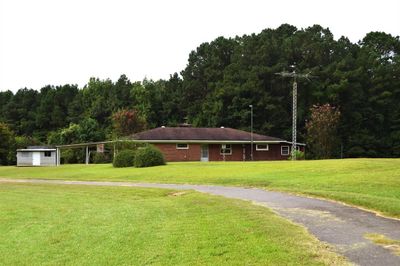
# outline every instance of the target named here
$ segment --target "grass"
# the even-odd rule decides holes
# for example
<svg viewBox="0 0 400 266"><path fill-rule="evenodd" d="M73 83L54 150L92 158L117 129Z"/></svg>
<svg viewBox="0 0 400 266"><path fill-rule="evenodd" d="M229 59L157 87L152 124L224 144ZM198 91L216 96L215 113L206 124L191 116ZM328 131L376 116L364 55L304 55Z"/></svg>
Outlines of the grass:
<svg viewBox="0 0 400 266"><path fill-rule="evenodd" d="M0 167L0 177L13 178L34 178L80 180L96 180L146 182L173 183L208 184L260 187L264 188L303 194L336 200L376 211L389 216L400 218L400 159L348 159L340 160L302 161L293 162L289 161L259 162L217 162L204 163L198 162L186 163L170 163L165 166L146 168L123 168L117 169L108 164L102 165L65 165L60 167L34 168Z"/></svg>
<svg viewBox="0 0 400 266"><path fill-rule="evenodd" d="M395 255L400 256L400 240L394 240L386 237L386 236L379 234L372 233L370 234L366 234L364 237L383 247L392 251Z"/></svg>
<svg viewBox="0 0 400 266"><path fill-rule="evenodd" d="M277 216L266 208L254 205L248 202L227 199L189 191L183 193L169 190L116 187L92 187L82 186L22 184L0 184L0 260L3 265L159 265L336 265L348 263L342 258L331 252L327 247L308 234L304 229Z"/></svg>

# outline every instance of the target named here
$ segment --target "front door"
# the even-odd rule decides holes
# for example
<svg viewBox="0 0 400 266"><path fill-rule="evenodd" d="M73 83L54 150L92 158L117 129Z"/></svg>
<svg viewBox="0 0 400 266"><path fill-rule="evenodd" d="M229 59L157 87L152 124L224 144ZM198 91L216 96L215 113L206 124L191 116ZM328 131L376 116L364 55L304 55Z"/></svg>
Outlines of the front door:
<svg viewBox="0 0 400 266"><path fill-rule="evenodd" d="M209 161L209 152L208 145L201 145L201 161L205 161L205 162Z"/></svg>
<svg viewBox="0 0 400 266"><path fill-rule="evenodd" d="M40 152L32 152L32 165L35 166L40 166L40 160L41 162L40 158L41 158Z"/></svg>

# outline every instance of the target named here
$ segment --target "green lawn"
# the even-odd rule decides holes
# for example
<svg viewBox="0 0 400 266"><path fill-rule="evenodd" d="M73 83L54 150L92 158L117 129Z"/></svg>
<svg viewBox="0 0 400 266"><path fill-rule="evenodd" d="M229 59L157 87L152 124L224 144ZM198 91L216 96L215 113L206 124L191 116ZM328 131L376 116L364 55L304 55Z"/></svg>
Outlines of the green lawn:
<svg viewBox="0 0 400 266"><path fill-rule="evenodd" d="M336 255L301 228L277 216L267 209L247 202L202 194L191 191L176 194L171 190L113 187L98 187L55 185L9 184L2 183L0 189L0 264L5 265L177 265L320 265L345 264L344 259ZM108 166L100 166L97 170L104 169ZM73 170L73 166L63 168ZM85 168L93 171L95 167ZM43 173L49 170L42 168Z"/></svg>
<svg viewBox="0 0 400 266"><path fill-rule="evenodd" d="M34 178L84 180L96 180L148 182L232 185L239 186L251 186L299 193L337 200L377 211L387 215L400 218L400 159L347 159L340 160L300 161L295 162L287 161L261 162L223 162L203 163L199 162L189 163L170 163L165 166L146 168L114 168L110 165L67 165L60 167L34 168L0 167L0 177L15 178Z"/></svg>

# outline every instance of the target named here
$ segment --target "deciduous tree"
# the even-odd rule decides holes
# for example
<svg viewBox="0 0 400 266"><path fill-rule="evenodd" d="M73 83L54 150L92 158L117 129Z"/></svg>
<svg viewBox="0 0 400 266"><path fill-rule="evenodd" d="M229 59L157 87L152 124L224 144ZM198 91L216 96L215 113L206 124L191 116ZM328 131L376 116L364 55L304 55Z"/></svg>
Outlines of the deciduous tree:
<svg viewBox="0 0 400 266"><path fill-rule="evenodd" d="M328 104L322 105L315 105L310 109L311 115L310 120L306 124L308 149L310 153L314 155L315 158L320 159L327 159L332 157L334 149L338 142L337 128L340 116L340 111L336 108Z"/></svg>
<svg viewBox="0 0 400 266"><path fill-rule="evenodd" d="M114 132L117 137L126 136L130 135L137 132L142 131L146 128L146 122L143 117L139 115L137 111L132 109L123 109L116 112L112 115L112 117Z"/></svg>

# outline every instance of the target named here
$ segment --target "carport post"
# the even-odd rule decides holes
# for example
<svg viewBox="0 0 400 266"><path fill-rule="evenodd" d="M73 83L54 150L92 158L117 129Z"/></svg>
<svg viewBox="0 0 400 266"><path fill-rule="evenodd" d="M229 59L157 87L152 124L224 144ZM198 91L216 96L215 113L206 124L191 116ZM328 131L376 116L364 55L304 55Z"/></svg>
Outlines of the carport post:
<svg viewBox="0 0 400 266"><path fill-rule="evenodd" d="M56 149L56 166L60 166L60 149L58 146Z"/></svg>
<svg viewBox="0 0 400 266"><path fill-rule="evenodd" d="M86 159L85 162L87 166L89 163L89 146L86 146Z"/></svg>
<svg viewBox="0 0 400 266"><path fill-rule="evenodd" d="M55 160L55 165L58 166L58 147L56 147L55 159L56 161Z"/></svg>

